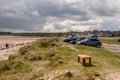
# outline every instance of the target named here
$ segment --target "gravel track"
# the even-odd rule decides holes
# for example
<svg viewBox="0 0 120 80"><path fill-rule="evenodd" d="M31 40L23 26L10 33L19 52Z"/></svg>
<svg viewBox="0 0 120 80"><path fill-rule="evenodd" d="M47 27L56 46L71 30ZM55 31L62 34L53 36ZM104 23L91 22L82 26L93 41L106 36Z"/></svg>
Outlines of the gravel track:
<svg viewBox="0 0 120 80"><path fill-rule="evenodd" d="M112 44L103 44L103 48L104 48L113 53L120 55L120 45Z"/></svg>

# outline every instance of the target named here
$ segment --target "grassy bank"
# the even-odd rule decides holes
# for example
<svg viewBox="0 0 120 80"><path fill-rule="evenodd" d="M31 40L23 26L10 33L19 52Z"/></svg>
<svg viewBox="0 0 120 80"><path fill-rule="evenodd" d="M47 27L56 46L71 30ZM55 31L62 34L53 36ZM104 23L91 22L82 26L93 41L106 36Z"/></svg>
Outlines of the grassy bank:
<svg viewBox="0 0 120 80"><path fill-rule="evenodd" d="M16 56L11 57L9 61L0 62L0 80L41 80L49 80L47 79L56 80L93 80L96 78L94 77L99 77L101 79L105 79L105 78L109 73L120 72L120 57L114 54L113 54L102 48L89 47L87 46L73 45L66 43L64 43L57 38L50 38L52 39L48 39L41 41L39 41L32 45L21 48L18 55ZM87 65L89 64L83 65L82 64L77 62L77 58L78 54L87 54L91 56L92 58L92 65Z"/></svg>
<svg viewBox="0 0 120 80"><path fill-rule="evenodd" d="M103 43L110 44L115 44L120 45L120 42L118 42L118 39L120 39L120 37L102 37L100 38Z"/></svg>

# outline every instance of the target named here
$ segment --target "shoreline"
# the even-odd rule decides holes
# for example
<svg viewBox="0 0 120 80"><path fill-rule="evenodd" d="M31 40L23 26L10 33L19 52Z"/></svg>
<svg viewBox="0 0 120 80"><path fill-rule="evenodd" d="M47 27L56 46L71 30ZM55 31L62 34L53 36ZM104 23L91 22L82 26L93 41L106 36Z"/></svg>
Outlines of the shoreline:
<svg viewBox="0 0 120 80"><path fill-rule="evenodd" d="M4 61L9 59L9 55L13 54L17 54L20 48L21 48L28 45L32 44L38 40L42 39L40 38L42 37L28 37L14 36L0 36L0 61ZM9 48L7 50L5 46L6 42L7 43L9 44Z"/></svg>

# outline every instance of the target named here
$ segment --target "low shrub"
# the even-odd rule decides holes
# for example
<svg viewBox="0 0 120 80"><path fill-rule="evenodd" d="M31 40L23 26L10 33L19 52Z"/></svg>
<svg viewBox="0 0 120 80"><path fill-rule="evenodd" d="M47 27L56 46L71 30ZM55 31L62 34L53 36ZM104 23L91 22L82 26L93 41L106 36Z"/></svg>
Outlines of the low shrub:
<svg viewBox="0 0 120 80"><path fill-rule="evenodd" d="M61 59L59 59L59 63L62 64L63 62L63 60Z"/></svg>
<svg viewBox="0 0 120 80"><path fill-rule="evenodd" d="M27 50L21 50L23 51L19 53L22 55L25 55L27 52Z"/></svg>
<svg viewBox="0 0 120 80"><path fill-rule="evenodd" d="M118 39L118 42L120 42L120 39Z"/></svg>
<svg viewBox="0 0 120 80"><path fill-rule="evenodd" d="M34 56L30 58L30 61L37 61L42 60L42 57L40 56Z"/></svg>
<svg viewBox="0 0 120 80"><path fill-rule="evenodd" d="M49 57L54 57L55 55L55 53L51 53L50 52Z"/></svg>
<svg viewBox="0 0 120 80"><path fill-rule="evenodd" d="M69 70L65 75L65 77L71 78L73 75Z"/></svg>
<svg viewBox="0 0 120 80"><path fill-rule="evenodd" d="M0 67L0 73L4 73L3 72L11 70L10 66L6 64L2 65Z"/></svg>
<svg viewBox="0 0 120 80"><path fill-rule="evenodd" d="M47 41L41 41L40 44L40 46L45 47L49 45L49 42Z"/></svg>
<svg viewBox="0 0 120 80"><path fill-rule="evenodd" d="M23 71L27 69L29 67L28 64L25 63L21 61L10 61L8 62L0 63L1 67L0 65L0 73L3 73L7 71L13 70L14 72L12 73L16 72Z"/></svg>
<svg viewBox="0 0 120 80"><path fill-rule="evenodd" d="M38 43L40 46L41 47L45 47L52 46L56 46L58 41L60 40L56 39L46 39L48 40L41 41Z"/></svg>
<svg viewBox="0 0 120 80"><path fill-rule="evenodd" d="M19 55L15 54L10 54L8 60L16 59L15 58Z"/></svg>

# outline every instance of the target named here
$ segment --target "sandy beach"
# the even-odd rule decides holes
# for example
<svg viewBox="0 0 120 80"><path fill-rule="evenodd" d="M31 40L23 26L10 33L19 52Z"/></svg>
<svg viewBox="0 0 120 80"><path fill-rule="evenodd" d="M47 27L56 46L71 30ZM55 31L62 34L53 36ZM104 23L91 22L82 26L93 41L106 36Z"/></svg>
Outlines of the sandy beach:
<svg viewBox="0 0 120 80"><path fill-rule="evenodd" d="M13 36L0 36L0 61L8 60L10 54L17 54L20 48L27 45L31 44L40 39L42 38L40 37L27 37ZM6 43L10 44L9 45L9 48L6 49Z"/></svg>

